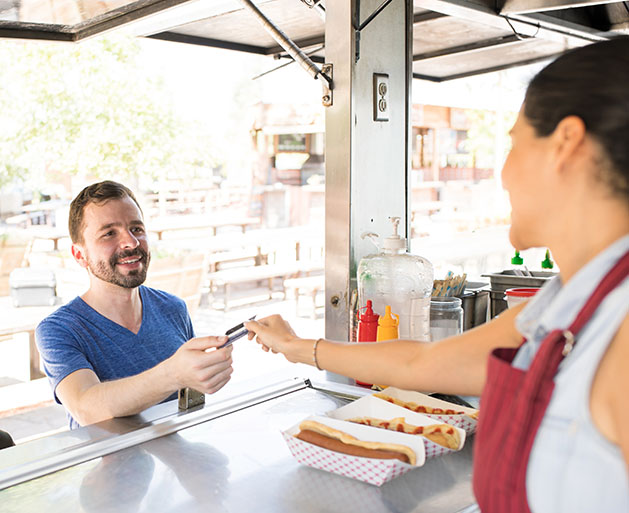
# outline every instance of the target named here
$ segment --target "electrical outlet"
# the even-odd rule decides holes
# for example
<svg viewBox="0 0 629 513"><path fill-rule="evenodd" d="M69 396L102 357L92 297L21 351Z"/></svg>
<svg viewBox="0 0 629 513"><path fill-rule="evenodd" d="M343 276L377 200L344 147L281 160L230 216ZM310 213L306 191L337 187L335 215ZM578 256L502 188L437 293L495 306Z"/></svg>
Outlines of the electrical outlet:
<svg viewBox="0 0 629 513"><path fill-rule="evenodd" d="M388 74L374 73L373 76L373 103L374 121L388 121L389 119L390 108L389 95L389 78Z"/></svg>

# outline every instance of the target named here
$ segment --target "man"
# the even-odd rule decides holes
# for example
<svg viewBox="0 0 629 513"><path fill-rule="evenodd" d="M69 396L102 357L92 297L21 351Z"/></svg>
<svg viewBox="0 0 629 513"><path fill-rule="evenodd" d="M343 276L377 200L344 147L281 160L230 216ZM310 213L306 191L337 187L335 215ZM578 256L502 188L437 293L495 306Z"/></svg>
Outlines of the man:
<svg viewBox="0 0 629 513"><path fill-rule="evenodd" d="M71 429L110 418L135 414L161 401L175 398L177 389L190 387L205 393L215 393L228 382L232 373L231 346L216 350L228 337L194 337L193 327L184 302L170 294L143 286L150 261L150 255L142 211L132 192L124 186L110 180L87 186L71 203L69 215L69 230L72 243L72 254L77 263L87 271L90 282L89 289L42 321L36 331L37 343L57 401L63 404L69 415Z"/></svg>

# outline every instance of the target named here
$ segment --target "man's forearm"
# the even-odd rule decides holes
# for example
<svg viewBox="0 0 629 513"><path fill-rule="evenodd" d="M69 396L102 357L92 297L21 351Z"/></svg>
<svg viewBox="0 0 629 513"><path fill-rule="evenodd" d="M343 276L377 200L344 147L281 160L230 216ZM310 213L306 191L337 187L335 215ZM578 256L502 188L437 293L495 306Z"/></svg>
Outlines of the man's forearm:
<svg viewBox="0 0 629 513"><path fill-rule="evenodd" d="M137 375L112 381L101 382L88 387L81 394L77 406L77 412L70 412L80 425L86 425L115 417L119 417L136 414L155 404L160 402L177 390L177 385L169 376L167 365L167 360L152 368Z"/></svg>
<svg viewBox="0 0 629 513"><path fill-rule="evenodd" d="M221 388L229 381L232 371L231 346L208 351L225 343L226 337L210 337L193 338L184 344L169 358L151 369L134 376L107 382L101 382L93 371L86 369L79 370L62 380L57 387L57 395L79 424L86 425L110 418L135 414L163 400L180 388L191 387L207 394L212 394Z"/></svg>

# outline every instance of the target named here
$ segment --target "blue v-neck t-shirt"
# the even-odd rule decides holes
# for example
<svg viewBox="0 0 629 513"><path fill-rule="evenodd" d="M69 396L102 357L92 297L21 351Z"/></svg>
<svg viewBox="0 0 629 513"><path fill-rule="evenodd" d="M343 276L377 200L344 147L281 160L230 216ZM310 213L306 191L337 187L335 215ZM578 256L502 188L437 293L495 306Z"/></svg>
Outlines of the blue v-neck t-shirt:
<svg viewBox="0 0 629 513"><path fill-rule="evenodd" d="M136 375L155 366L174 354L183 343L194 337L193 327L184 301L165 292L141 286L139 290L143 308L141 328L136 334L103 316L78 297L60 308L41 322L36 331L36 339L45 370L55 394L55 401L60 402L56 395L56 387L66 377L79 369L89 369L95 372L101 382L114 380ZM79 427L78 423L68 414L71 429ZM174 394L166 400L175 398Z"/></svg>

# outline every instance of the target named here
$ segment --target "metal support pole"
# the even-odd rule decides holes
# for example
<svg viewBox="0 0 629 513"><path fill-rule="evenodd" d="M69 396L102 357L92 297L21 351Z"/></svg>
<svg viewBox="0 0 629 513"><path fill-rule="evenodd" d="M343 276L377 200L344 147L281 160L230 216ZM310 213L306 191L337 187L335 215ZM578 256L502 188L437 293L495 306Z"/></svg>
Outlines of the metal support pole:
<svg viewBox="0 0 629 513"><path fill-rule="evenodd" d="M316 79L321 75L326 81L329 88L332 89L332 81L290 38L274 25L272 21L263 14L251 0L240 0L240 3L259 19L267 31L284 50L303 68L314 78Z"/></svg>
<svg viewBox="0 0 629 513"><path fill-rule="evenodd" d="M375 232L384 238L391 233L389 217L401 217L401 226L407 227L408 176L408 121L410 105L410 51L407 36L412 20L412 2L408 0L394 0L375 17L361 37L361 60L355 60L355 27L357 2L353 1L326 2L326 61L334 64L335 101L333 106L326 110L326 189L325 194L326 216L326 259L325 263L326 287L325 337L334 340L351 340L355 306L356 272L361 258L374 251L373 245L360 237L363 232ZM379 93L373 77L388 76L388 119L374 120L374 99ZM383 0L361 0L361 9L371 13ZM328 380L341 379L330 374Z"/></svg>

